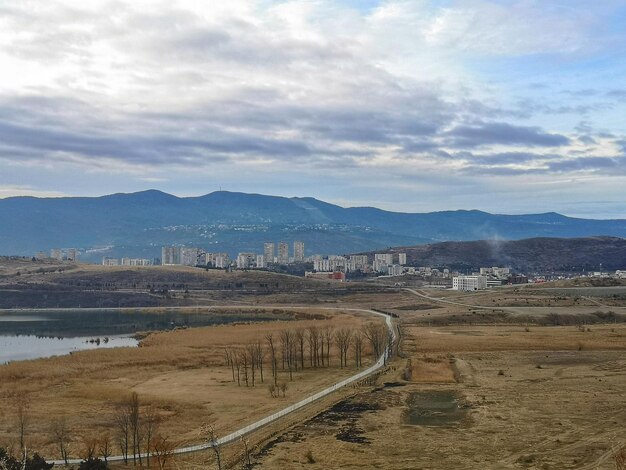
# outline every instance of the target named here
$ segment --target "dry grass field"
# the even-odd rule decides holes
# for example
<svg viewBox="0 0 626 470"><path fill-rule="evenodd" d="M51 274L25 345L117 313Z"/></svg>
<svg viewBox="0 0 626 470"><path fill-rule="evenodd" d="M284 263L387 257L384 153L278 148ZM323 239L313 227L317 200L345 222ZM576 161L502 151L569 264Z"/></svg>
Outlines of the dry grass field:
<svg viewBox="0 0 626 470"><path fill-rule="evenodd" d="M523 328L482 326L466 331L450 328L409 327L404 351L408 357L394 361L395 370L380 378L380 386L357 394L298 426L268 444L257 456L258 468L311 469L339 468L420 469L508 469L523 468L546 469L614 469L613 452L620 445L626 444L626 326L597 326L591 332L579 333L569 327L538 327L528 332ZM578 351L580 340L587 346Z"/></svg>
<svg viewBox="0 0 626 470"><path fill-rule="evenodd" d="M288 384L285 398L272 398L268 390L271 377L269 356L265 358L264 383L259 385L259 370L256 374L257 387L238 386L232 382L231 368L225 365L224 352L226 348L236 350L272 334L279 345L279 332L289 329L315 327L349 328L356 329L366 322L376 320L366 315L310 309L296 314L299 320L227 325L179 330L151 334L143 340L139 348L104 349L39 360L15 362L0 367L0 445L14 445L17 439L14 400L11 396L17 393L28 398L30 419L27 429L27 445L49 457L59 457L50 436L50 423L61 416L66 418L73 435L78 436L101 434L106 431L114 433L112 422L116 404L131 392L137 392L144 405L153 405L163 419L160 432L183 444L199 442L198 432L202 423L212 423L221 435L238 429L353 373L355 369L339 369L336 348L331 348L331 367L309 368L295 372L291 382L286 371L279 371L279 381ZM78 457L82 443L76 441L71 452Z"/></svg>
<svg viewBox="0 0 626 470"><path fill-rule="evenodd" d="M133 390L145 405L153 405L164 419L161 429L180 445L199 442L198 431L202 423L213 423L221 436L283 407L356 371L338 368L336 347L332 367L296 372L284 398L271 398L268 390L269 360L264 369L266 385L255 387L237 387L224 363L224 348L240 348L269 332L308 325L356 328L370 318L348 312L339 313L328 309L373 308L392 314L403 332L399 352L385 372L366 385L348 388L248 437L255 468L506 469L614 469L613 452L626 441L626 306L620 286L510 287L472 293L421 289L415 294L403 289L361 284L342 286L304 283L291 277L261 273L217 274L182 268L168 272L169 282L180 281L167 305L229 305L290 311L301 305L296 321L278 321L198 328L151 334L135 349L86 351L68 356L0 366L0 445L15 443L15 410L10 395L17 390L29 397L31 421L28 428L28 442L47 456L58 455L49 436L49 421L65 415L75 435L92 435L111 428L115 404ZM31 281L48 276L65 289L83 289L83 281L107 283L101 268L79 269L62 273L32 275ZM144 286L132 287L134 277L142 274L120 268L110 279L119 291L152 296ZM209 451L173 459L170 468L195 469L215 467ZM223 449L227 468L240 468L241 444L234 444ZM279 288L264 288L270 278L279 281ZM82 443L75 441L71 451L76 456ZM152 282L164 273L154 270Z"/></svg>

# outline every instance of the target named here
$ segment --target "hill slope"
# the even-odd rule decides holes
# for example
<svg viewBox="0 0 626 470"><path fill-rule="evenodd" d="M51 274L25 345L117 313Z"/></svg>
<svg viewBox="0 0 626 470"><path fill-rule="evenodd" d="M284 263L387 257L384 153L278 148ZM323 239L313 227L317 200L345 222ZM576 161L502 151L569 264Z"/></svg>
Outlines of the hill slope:
<svg viewBox="0 0 626 470"><path fill-rule="evenodd" d="M531 271L592 270L604 269L609 270L626 269L626 239L613 237L589 237L585 238L535 238L512 241L501 241L487 240L463 242L447 242L407 247L400 247L383 251L395 253L406 252L408 264L416 266L442 266L462 270L476 270L481 267L500 266L507 266L520 271Z"/></svg>
<svg viewBox="0 0 626 470"><path fill-rule="evenodd" d="M45 198L23 197L0 199L0 254L31 255L39 250L48 250L53 247L110 248L93 252L91 256L95 260L104 254L116 256L159 256L161 245L170 244L198 245L213 251L261 251L263 241L304 240L307 246L307 253L337 253L363 251L388 246L407 245L449 240L469 240L493 238L516 239L541 236L554 237L576 237L600 234L624 237L626 233L626 220L593 220L570 218L554 213L527 215L496 215L478 211L453 211L416 214L391 212L369 207L345 208L310 198L289 198L219 191L198 197L181 198L158 191L151 190L129 194L116 194L94 198Z"/></svg>

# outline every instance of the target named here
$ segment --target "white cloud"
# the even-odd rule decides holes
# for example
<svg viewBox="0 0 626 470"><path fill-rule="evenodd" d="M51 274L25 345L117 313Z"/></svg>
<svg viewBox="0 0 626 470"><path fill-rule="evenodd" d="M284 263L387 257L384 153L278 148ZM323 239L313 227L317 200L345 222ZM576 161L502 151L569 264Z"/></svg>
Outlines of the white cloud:
<svg viewBox="0 0 626 470"><path fill-rule="evenodd" d="M485 83L474 60L510 60L543 53L561 57L592 53L606 46L608 38L600 27L619 2L610 0L589 10L591 3L578 0L567 2L459 0L447 2L389 0L364 13L329 0L272 2L260 0L197 3L190 0L117 2L56 0L46 3L15 0L0 4L0 69L12 72L0 74L0 161L32 166L75 168L76 174L105 173L156 183L173 181L162 174L192 167L198 178L219 173L229 178L252 168L269 179L319 177L332 172L359 171L362 177L374 179L397 174L468 178L486 168L500 174L491 178L513 178L505 172L551 171L546 161L580 159L579 165L562 165L559 171L586 172L591 164L605 162L595 170L609 173L611 159L621 156L621 148L616 142L626 129L610 129L616 138L581 137L553 115L577 115L584 108L533 101L536 97L503 106L512 100L491 83ZM518 151L535 159L517 162L504 161ZM468 154L484 158L504 158L499 162L477 164ZM541 124L533 121L537 114L544 114ZM588 160L595 155L609 160Z"/></svg>

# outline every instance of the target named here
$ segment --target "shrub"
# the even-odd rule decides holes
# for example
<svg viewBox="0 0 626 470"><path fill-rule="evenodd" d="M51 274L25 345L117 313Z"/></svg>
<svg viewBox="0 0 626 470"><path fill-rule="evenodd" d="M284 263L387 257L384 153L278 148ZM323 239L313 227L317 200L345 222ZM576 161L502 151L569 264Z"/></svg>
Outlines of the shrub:
<svg viewBox="0 0 626 470"><path fill-rule="evenodd" d="M306 458L308 463L311 464L316 463L316 461L311 450L308 450L305 455L305 459Z"/></svg>
<svg viewBox="0 0 626 470"><path fill-rule="evenodd" d="M102 460L98 458L91 457L85 460L80 463L79 470L107 470L108 468L107 464Z"/></svg>

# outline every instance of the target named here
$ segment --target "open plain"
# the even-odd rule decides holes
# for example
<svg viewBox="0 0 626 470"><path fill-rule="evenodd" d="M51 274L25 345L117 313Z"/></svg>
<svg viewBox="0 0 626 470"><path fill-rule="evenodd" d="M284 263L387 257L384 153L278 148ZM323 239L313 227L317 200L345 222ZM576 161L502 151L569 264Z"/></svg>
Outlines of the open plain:
<svg viewBox="0 0 626 470"><path fill-rule="evenodd" d="M265 337L286 330L324 329L357 331L377 319L349 308L372 308L391 316L400 336L392 359L382 373L313 404L247 437L246 444L230 444L223 449L223 465L235 469L249 460L257 468L412 468L435 469L462 468L615 469L614 455L626 442L626 307L623 286L573 286L569 285L506 287L473 293L382 286L372 283L329 284L269 273L226 273L184 269L145 269L150 282L140 285L134 281L143 274L142 268L107 270L91 267L48 273L7 274L2 283L20 290L73 289L91 295L97 281L99 298L106 299L123 291L127 299L148 296L157 299L148 309L157 316L161 308L179 307L182 311L242 315L238 323L143 334L140 348L87 351L59 357L0 365L0 445L14 447L17 439L14 396L27 396L30 418L27 429L28 445L51 459L60 457L50 430L51 423L64 417L73 437L69 447L72 457L84 454L85 437L116 433L115 414L119 401L136 391L143 409L155 410L160 419L159 432L180 446L202 442L200 426L211 423L219 436L234 431L358 371L354 364L354 341L348 349L348 367L340 368L337 337L332 340L329 366L311 367L308 346L304 350L305 367L293 372L293 382L280 363L278 381L287 385L284 394L270 395L271 369ZM264 382L253 387L235 383L225 351L241 351L260 340L264 347ZM168 468L206 468L216 463L212 451L173 457ZM363 368L373 361L372 347L365 341ZM264 322L254 321L254 312L263 312ZM119 454L119 445L112 439L113 454Z"/></svg>

